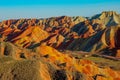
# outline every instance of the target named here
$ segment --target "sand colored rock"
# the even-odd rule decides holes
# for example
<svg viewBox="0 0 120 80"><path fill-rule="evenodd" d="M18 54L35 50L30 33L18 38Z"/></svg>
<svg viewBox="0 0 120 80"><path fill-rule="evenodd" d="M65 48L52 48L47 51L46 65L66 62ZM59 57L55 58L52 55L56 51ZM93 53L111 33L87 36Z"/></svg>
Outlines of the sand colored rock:
<svg viewBox="0 0 120 80"><path fill-rule="evenodd" d="M118 13L113 11L105 11L100 14L94 16L93 19L95 19L99 18L102 22L104 24L107 26L111 26L118 25L120 24L120 18Z"/></svg>

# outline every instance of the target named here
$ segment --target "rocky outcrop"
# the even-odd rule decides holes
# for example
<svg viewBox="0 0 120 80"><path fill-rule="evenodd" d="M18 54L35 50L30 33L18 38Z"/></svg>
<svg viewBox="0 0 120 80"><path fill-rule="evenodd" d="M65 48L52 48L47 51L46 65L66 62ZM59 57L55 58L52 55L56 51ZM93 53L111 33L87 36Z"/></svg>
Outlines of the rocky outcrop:
<svg viewBox="0 0 120 80"><path fill-rule="evenodd" d="M86 21L80 23L80 24L74 26L76 27L73 27L73 31L77 32L80 37L82 38L86 38L92 35L93 35L94 31L95 32L92 25L90 25L90 23L87 19Z"/></svg>
<svg viewBox="0 0 120 80"><path fill-rule="evenodd" d="M93 16L92 20L93 19L100 19L98 20L103 21L101 22L107 26L115 26L120 24L120 18L118 13L113 11L105 11L100 14Z"/></svg>
<svg viewBox="0 0 120 80"><path fill-rule="evenodd" d="M119 42L119 36L118 38L119 33L119 29L120 27L118 26L111 26L111 27L103 29L104 30L99 31L91 36L86 38L80 38L73 40L71 44L67 47L67 49L72 50L81 50L89 52L95 52L93 51L102 52L104 54L108 55L115 56L118 54L117 50L119 50L119 45L120 47Z"/></svg>
<svg viewBox="0 0 120 80"><path fill-rule="evenodd" d="M76 24L80 24L78 23L83 22L87 20L87 18L80 16L74 16L76 17L72 17L72 21Z"/></svg>
<svg viewBox="0 0 120 80"><path fill-rule="evenodd" d="M21 30L19 33L18 32L16 36L15 34L17 33L9 34L10 36L9 35L7 39L9 39L6 41L11 41L13 43L19 45L17 46L27 47L34 43L38 43L43 40L47 38L49 35L46 31L44 31L38 26L29 26L31 27L27 27L25 30Z"/></svg>

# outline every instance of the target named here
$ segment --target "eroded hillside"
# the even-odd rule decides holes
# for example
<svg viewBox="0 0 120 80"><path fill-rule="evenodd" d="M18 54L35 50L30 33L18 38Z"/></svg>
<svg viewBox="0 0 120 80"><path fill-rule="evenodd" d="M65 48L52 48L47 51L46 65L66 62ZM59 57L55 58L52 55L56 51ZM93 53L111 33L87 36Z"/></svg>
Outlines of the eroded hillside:
<svg viewBox="0 0 120 80"><path fill-rule="evenodd" d="M106 11L94 16L90 18L82 17L79 16L75 17L63 16L59 17L55 17L43 19L26 19L8 20L0 22L0 79L3 80L28 80L26 79L33 80L120 80L120 76L119 78L120 72L120 41L119 43L120 37L119 39L120 31L120 15L117 13L112 11L106 12Z"/></svg>

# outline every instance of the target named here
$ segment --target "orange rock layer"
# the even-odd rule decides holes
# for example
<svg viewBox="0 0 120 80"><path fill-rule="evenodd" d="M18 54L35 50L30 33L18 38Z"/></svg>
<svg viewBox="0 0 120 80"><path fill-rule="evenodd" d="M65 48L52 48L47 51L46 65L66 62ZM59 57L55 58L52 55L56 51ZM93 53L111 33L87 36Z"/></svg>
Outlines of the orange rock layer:
<svg viewBox="0 0 120 80"><path fill-rule="evenodd" d="M96 64L88 60L82 59L76 59L68 53L64 53L64 54L49 46L41 45L41 46L36 48L34 52L32 51L27 50L20 48L18 48L10 43L2 43L0 46L2 46L1 50L2 50L3 54L2 52L0 55L4 56L4 55L13 57L16 60L28 59L28 60L31 59L35 59L44 61L44 63L52 63L56 70L63 70L65 71L65 75L67 75L67 79L70 80L75 80L73 75L72 75L74 71L78 71L77 72L82 74L86 77L83 78L86 80L96 80L94 79L99 80L119 80L120 78L120 71L115 71L109 68L110 67L102 68L101 68ZM46 69L44 69L40 71L42 75L43 79L43 80L47 79L44 77L49 77L48 80L50 80L50 75L48 75L49 73L50 72ZM7 51L10 49L8 48L12 48L11 49L8 53ZM44 68L45 66L49 68L48 66L44 65L43 66ZM42 64L40 65L42 66ZM13 50L14 49L16 50ZM46 72L48 73L45 73Z"/></svg>

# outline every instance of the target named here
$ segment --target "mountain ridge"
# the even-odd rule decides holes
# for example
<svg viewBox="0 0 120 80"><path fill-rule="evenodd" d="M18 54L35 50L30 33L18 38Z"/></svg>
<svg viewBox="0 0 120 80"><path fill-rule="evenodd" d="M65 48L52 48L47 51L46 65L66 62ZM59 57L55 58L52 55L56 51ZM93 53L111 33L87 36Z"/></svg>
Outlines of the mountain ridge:
<svg viewBox="0 0 120 80"><path fill-rule="evenodd" d="M0 23L0 32L3 36L6 41L9 41L19 46L25 47L29 47L36 44L44 44L59 49L66 49L73 50L73 48L70 48L74 46L74 50L94 51L96 51L94 48L95 48L95 45L97 50L97 44L98 46L101 44L105 46L102 48L98 48L99 51L104 50L104 47L109 48L109 49L114 48L116 48L116 50L120 50L117 47L118 41L116 41L116 39L120 39L115 35L117 35L116 31L119 30L120 17L118 16L119 14L113 11L105 11L100 14L100 15L93 19L91 18L90 20L86 18L80 16L74 17L64 16L58 17L54 17L43 19L26 19L10 20L4 21ZM91 49L87 50L90 45L87 44L89 44L91 43L91 41L97 42L96 43L91 45L92 46L94 46L93 48L91 47ZM37 35L39 35L38 37L42 37L40 41L40 38L38 40L36 38ZM46 34L47 36L45 37L44 35L43 37L39 36L42 35L42 34ZM36 40L30 40L31 38L36 39ZM24 35L20 37L21 34L24 33ZM116 37L118 38L113 39L111 38ZM86 42L82 41L84 40L88 41ZM82 45L84 46L79 46L78 48L78 45ZM114 20L114 17L118 17L116 18ZM106 25L108 24L112 26L110 26ZM76 41L77 39L81 41ZM106 40L110 42L109 43L107 42L106 41ZM99 37L94 37L94 36L98 36ZM94 38L98 38L95 40ZM76 45L76 49L75 47L74 45ZM42 32L44 33L39 33ZM80 44L77 43L79 42ZM95 41L97 40L99 41ZM105 22L106 21L108 22ZM37 31L34 31L35 30ZM108 36L105 36L106 35Z"/></svg>
<svg viewBox="0 0 120 80"><path fill-rule="evenodd" d="M120 39L119 37L120 33L120 18L118 13L111 11L109 12L104 12L99 15L96 15L90 19L91 18L81 17L80 16L72 17L66 16L54 17L43 19L16 19L8 20L0 22L0 80L27 80L25 79L34 80L69 80L120 80L120 41L119 43Z"/></svg>

